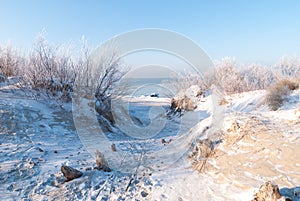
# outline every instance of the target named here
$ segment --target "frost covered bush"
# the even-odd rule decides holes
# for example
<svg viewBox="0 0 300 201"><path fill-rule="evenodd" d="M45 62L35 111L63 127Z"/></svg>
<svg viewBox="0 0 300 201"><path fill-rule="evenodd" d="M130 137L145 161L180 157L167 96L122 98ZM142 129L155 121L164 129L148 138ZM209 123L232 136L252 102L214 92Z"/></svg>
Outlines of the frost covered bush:
<svg viewBox="0 0 300 201"><path fill-rule="evenodd" d="M119 83L119 81L127 71L127 68L122 61L119 56L116 46L111 44L97 52L96 57L91 57L91 49L83 39L81 54L76 54L69 48L63 46L55 47L50 45L43 37L39 37L32 51L29 53L24 54L8 45L4 47L0 45L0 73L2 81L11 75L22 79L16 79L22 81L21 86L32 91L30 95L34 94L40 97L50 98L61 101L70 101L75 87L75 80L79 80L78 84L90 90L99 106L97 109L100 115L108 112L110 107L110 100L121 94L124 90L125 85ZM248 66L237 64L234 58L225 57L220 61L215 62L215 68L211 71L204 75L200 75L186 72L185 75L175 75L172 83L167 84L169 91L173 90L175 95L181 91L186 91L192 86L197 86L199 89L194 97L201 97L213 84L221 87L229 94L255 90L267 89L275 83L286 78L300 78L300 59L294 56L290 57L285 56L280 58L279 62L273 66L268 66L256 64L252 64ZM281 98L274 96L269 100L272 102L280 102ZM284 89L279 87L273 91L281 92L278 94L285 94ZM284 86L291 87L287 82ZM184 99L184 93L181 97ZM111 119L112 115L108 115Z"/></svg>
<svg viewBox="0 0 300 201"><path fill-rule="evenodd" d="M266 89L276 82L276 75L274 71L270 68L257 64L253 64L241 70L241 77L243 77L244 81L244 86L243 90L245 91L249 91Z"/></svg>
<svg viewBox="0 0 300 201"><path fill-rule="evenodd" d="M117 87L119 81L126 72L126 67L122 62L120 58L116 47L112 45L102 48L93 55L91 55L91 50L83 37L82 43L81 53L77 53L68 46L63 45L57 46L52 45L44 38L43 34L38 37L33 49L28 52L21 54L13 49L9 45L5 48L0 47L0 70L1 80L6 80L7 77L14 76L14 80L19 83L19 86L25 94L31 97L54 100L60 105L64 102L71 101L74 91L82 86L85 94L93 94L91 96L98 104L97 112L102 116L110 121L113 119L110 110L110 101L121 93L125 86Z"/></svg>
<svg viewBox="0 0 300 201"><path fill-rule="evenodd" d="M86 94L93 93L96 100L100 101L101 105L105 105L105 111L107 108L107 100L114 91L116 84L124 74L121 67L121 61L115 48L108 47L100 52L99 51L91 57L91 51L84 39L82 45L81 53L76 59L69 48L64 46L56 47L51 46L43 37L39 37L33 49L28 56L27 63L23 69L22 68L26 87L32 89L39 97L43 96L48 98L52 98L58 100L67 101L71 100L72 93L75 87L80 87L84 90Z"/></svg>
<svg viewBox="0 0 300 201"><path fill-rule="evenodd" d="M221 60L222 61L217 61L215 64L215 69L211 72L209 72L206 76L207 83L210 85L214 84L222 88L226 92L230 94L234 93L238 93L244 91L245 87L245 83L244 78L241 73L241 71L237 66L235 59L227 57L226 57Z"/></svg>
<svg viewBox="0 0 300 201"><path fill-rule="evenodd" d="M45 96L49 98L59 99L65 101L71 101L71 93L73 89L73 85L77 74L76 69L77 65L73 60L71 56L67 50L60 49L51 47L44 38L39 38L35 46L34 50L30 53L27 64L25 68L23 68L23 72L25 82L25 86L36 91L38 96Z"/></svg>
<svg viewBox="0 0 300 201"><path fill-rule="evenodd" d="M295 90L299 88L300 78L300 60L298 57L294 56L284 56L280 58L278 63L274 66L274 73L276 74L278 83L275 87L273 87L276 92L276 88L280 88L280 86L285 87L289 90ZM282 101L279 97L279 102Z"/></svg>
<svg viewBox="0 0 300 201"><path fill-rule="evenodd" d="M126 67L122 61L116 47L113 46L113 44L110 44L105 47L96 50L92 56L92 58L89 52L88 48L83 50L83 55L77 78L78 82L77 83L89 89L95 93L95 99L100 100L109 96L112 94L116 94L116 86L121 78L123 77L126 72Z"/></svg>
<svg viewBox="0 0 300 201"><path fill-rule="evenodd" d="M2 48L0 44L0 74L4 75L7 77L14 76L19 74L19 65L22 61L22 59L17 51L17 50L12 49L12 47L8 44L6 47Z"/></svg>
<svg viewBox="0 0 300 201"><path fill-rule="evenodd" d="M274 68L275 68L279 77L283 78L287 77L292 78L299 78L300 76L300 60L298 57L294 56L288 57L289 56L284 56L280 58L278 64L276 64Z"/></svg>
<svg viewBox="0 0 300 201"><path fill-rule="evenodd" d="M299 83L294 81L290 79L284 79L278 82L268 90L268 93L266 97L266 102L270 109L276 111L274 110L278 110L281 106L283 102L285 97L290 94L291 91L294 90L298 89L299 85Z"/></svg>
<svg viewBox="0 0 300 201"><path fill-rule="evenodd" d="M296 57L281 57L277 65L271 66L265 66L258 64L252 64L248 66L237 65L235 59L226 57L219 61L215 62L215 69L207 74L205 76L206 81L210 87L213 84L217 85L223 88L228 94L237 93L248 91L267 89L268 88L275 83L285 78L300 78L300 59Z"/></svg>
<svg viewBox="0 0 300 201"><path fill-rule="evenodd" d="M114 124L114 120L113 115L111 109L111 103L112 99L117 98L122 92L123 86L118 86L118 84L121 79L127 71L127 67L122 61L117 49L113 44L109 44L104 47L100 49L96 49L91 56L88 48L85 43L82 50L82 55L79 68L78 75L76 83L78 89L83 88L85 93L89 94L88 97L92 94L96 101L95 108L98 114L106 120L107 120L112 124ZM104 124L103 119L100 119Z"/></svg>

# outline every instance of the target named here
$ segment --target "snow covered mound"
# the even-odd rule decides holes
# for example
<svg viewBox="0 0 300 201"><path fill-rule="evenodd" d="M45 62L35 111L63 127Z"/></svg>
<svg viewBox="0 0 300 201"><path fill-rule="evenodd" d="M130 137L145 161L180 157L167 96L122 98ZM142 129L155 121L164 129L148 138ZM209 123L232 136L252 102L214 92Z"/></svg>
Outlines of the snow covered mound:
<svg viewBox="0 0 300 201"><path fill-rule="evenodd" d="M227 109L224 127L223 131L223 135L220 139L222 143L217 143L207 159L205 159L205 165L203 165L203 158L197 159L197 154L193 153L194 168L212 179L214 184L219 187L217 192L215 186L206 187L214 191L213 200L251 200L255 190L263 183L267 181L271 181L279 185L281 194L297 200L295 196L287 195L284 191L285 188L294 189L300 185L300 171L299 167L300 149L300 119L297 113L299 106L299 94L295 91L287 97L282 106L278 111L271 111L264 102L266 91L255 91L227 96L225 102ZM246 193L239 196L238 191ZM201 152L201 148L197 149Z"/></svg>

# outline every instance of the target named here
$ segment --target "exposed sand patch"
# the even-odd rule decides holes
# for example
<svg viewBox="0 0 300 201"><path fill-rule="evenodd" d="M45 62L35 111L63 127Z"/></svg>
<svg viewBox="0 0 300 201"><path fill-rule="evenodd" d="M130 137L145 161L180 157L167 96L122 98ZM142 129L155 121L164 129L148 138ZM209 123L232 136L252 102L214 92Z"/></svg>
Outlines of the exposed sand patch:
<svg viewBox="0 0 300 201"><path fill-rule="evenodd" d="M230 129L225 133L223 141L214 151L214 153L207 161L205 169L205 173L209 175L213 178L215 183L220 185L229 184L231 188L236 188L242 191L249 190L259 186L266 181L271 181L279 185L279 187L287 187L291 188L300 185L300 126L299 122L295 121L273 119L257 115L253 115L246 117L239 117L240 122L239 128L235 130Z"/></svg>

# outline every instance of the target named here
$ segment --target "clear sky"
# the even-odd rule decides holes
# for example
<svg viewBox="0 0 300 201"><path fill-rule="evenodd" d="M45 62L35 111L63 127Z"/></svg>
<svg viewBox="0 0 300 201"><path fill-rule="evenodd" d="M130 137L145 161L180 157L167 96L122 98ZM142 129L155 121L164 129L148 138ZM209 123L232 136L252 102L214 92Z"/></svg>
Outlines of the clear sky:
<svg viewBox="0 0 300 201"><path fill-rule="evenodd" d="M106 1L78 0L0 0L0 44L4 45L8 40L14 47L29 48L34 43L36 36L44 30L48 41L56 44L73 42L78 44L83 34L92 46L96 46L115 35L135 29L148 28L161 28L176 31L190 38L203 48L212 59L220 59L226 56L235 57L238 62L244 63L257 62L265 64L272 64L277 62L280 56L287 55L295 55L300 56L300 1L296 0L251 0L213 0L201 1L133 0Z"/></svg>

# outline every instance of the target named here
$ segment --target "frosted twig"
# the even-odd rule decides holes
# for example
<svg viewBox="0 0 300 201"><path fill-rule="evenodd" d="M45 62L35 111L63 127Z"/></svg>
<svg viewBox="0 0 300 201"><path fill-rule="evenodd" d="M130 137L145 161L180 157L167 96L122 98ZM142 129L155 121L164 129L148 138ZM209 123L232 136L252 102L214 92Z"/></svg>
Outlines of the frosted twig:
<svg viewBox="0 0 300 201"><path fill-rule="evenodd" d="M132 176L129 182L128 183L128 184L125 190L127 192L132 183L132 180L133 182L135 178L136 179L139 167L141 166L143 155L144 157L144 153L141 153L139 160L139 162L138 166L137 166L135 171L133 175L132 173Z"/></svg>

